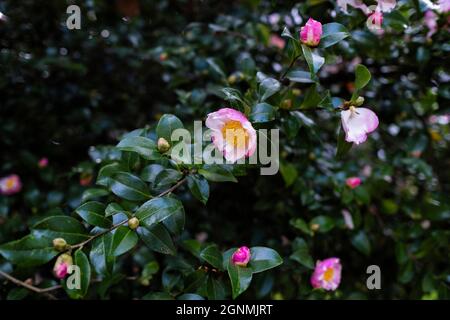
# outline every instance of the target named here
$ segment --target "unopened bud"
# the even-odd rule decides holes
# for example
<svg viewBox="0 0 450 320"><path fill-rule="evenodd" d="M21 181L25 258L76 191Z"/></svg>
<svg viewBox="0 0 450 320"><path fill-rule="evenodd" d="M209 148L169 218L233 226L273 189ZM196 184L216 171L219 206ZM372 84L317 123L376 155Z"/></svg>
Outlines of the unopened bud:
<svg viewBox="0 0 450 320"><path fill-rule="evenodd" d="M362 105L364 102L364 98L360 96L355 100L355 101L354 105L358 107Z"/></svg>
<svg viewBox="0 0 450 320"><path fill-rule="evenodd" d="M163 153L167 152L170 148L170 144L168 142L165 138L162 137L158 139L157 146L158 150L162 153Z"/></svg>
<svg viewBox="0 0 450 320"><path fill-rule="evenodd" d="M291 109L292 107L292 100L290 99L287 99L283 100L280 106L280 108L287 110L287 109Z"/></svg>
<svg viewBox="0 0 450 320"><path fill-rule="evenodd" d="M312 231L316 231L319 230L320 226L319 224L311 224L310 228Z"/></svg>
<svg viewBox="0 0 450 320"><path fill-rule="evenodd" d="M54 266L53 270L54 274L57 278L62 279L68 274L68 270L69 266L73 265L73 260L70 254L61 254L57 259Z"/></svg>
<svg viewBox="0 0 450 320"><path fill-rule="evenodd" d="M297 88L295 88L292 90L292 94L296 96L299 96L301 94L301 90Z"/></svg>
<svg viewBox="0 0 450 320"><path fill-rule="evenodd" d="M233 74L229 76L227 80L229 84L233 84L236 83L237 79L236 75Z"/></svg>
<svg viewBox="0 0 450 320"><path fill-rule="evenodd" d="M54 248L58 251L63 251L67 249L67 243L65 239L61 238L57 238L53 239L53 244Z"/></svg>
<svg viewBox="0 0 450 320"><path fill-rule="evenodd" d="M138 228L139 226L139 220L135 217L128 219L128 225L130 229L134 230Z"/></svg>

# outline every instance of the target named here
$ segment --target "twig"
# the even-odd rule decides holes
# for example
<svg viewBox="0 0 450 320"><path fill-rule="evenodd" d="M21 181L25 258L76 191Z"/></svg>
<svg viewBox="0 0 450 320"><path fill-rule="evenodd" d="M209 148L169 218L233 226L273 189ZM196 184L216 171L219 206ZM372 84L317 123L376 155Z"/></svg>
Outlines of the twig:
<svg viewBox="0 0 450 320"><path fill-rule="evenodd" d="M182 184L186 181L187 178L185 176L184 178L180 180L173 186L167 190L159 194L157 197L162 197L172 192L176 189Z"/></svg>
<svg viewBox="0 0 450 320"><path fill-rule="evenodd" d="M57 299L52 295L48 293L48 292L60 289L63 286L59 285L58 285L46 288L39 288L29 284L14 277L0 270L0 275L2 276L11 282L15 284L23 287L29 290L39 294L44 294L48 297L52 299Z"/></svg>
<svg viewBox="0 0 450 320"><path fill-rule="evenodd" d="M102 232L99 233L92 236L86 240L82 242L77 244L70 247L70 249L74 249L81 248L88 243L105 234L111 231L128 222L127 218L126 220L122 221L119 223Z"/></svg>

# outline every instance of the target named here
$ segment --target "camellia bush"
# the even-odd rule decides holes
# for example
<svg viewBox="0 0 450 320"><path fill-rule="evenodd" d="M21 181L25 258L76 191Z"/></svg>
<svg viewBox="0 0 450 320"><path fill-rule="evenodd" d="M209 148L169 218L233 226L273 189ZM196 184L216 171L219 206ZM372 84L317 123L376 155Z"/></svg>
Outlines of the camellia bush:
<svg viewBox="0 0 450 320"><path fill-rule="evenodd" d="M30 0L19 4L8 0L2 8L0 57L4 76L0 84L5 96L1 111L6 124L1 128L3 145L0 187L0 297L7 299L275 299L448 299L450 281L449 254L450 184L449 167L450 77L448 66L450 17L448 1L282 1L249 0L235 3L191 1L115 1L114 5L101 1L80 2L82 21L80 30L66 29L67 3L52 0L46 8L35 8ZM46 42L25 34L32 24L44 21L47 13L53 18L40 29ZM24 22L23 9L37 9L36 21Z"/></svg>

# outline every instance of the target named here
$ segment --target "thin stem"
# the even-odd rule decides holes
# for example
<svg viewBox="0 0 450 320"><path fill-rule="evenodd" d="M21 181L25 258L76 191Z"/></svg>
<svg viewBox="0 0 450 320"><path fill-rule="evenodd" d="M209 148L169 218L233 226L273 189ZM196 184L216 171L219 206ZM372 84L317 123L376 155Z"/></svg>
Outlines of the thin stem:
<svg viewBox="0 0 450 320"><path fill-rule="evenodd" d="M104 231L99 233L92 236L86 240L78 244L71 246L71 249L74 249L81 248L88 243L105 234L114 230L120 226L123 225L129 221L127 219L115 225Z"/></svg>
<svg viewBox="0 0 450 320"><path fill-rule="evenodd" d="M21 286L29 290L39 294L44 294L48 296L48 297L52 299L57 299L52 295L48 294L48 292L56 290L62 288L62 286L58 285L46 288L39 288L29 284L14 277L0 270L0 275L2 276L11 282L19 286Z"/></svg>
<svg viewBox="0 0 450 320"><path fill-rule="evenodd" d="M184 177L184 178L180 180L173 186L167 190L161 193L157 196L157 198L162 197L172 192L176 189L186 181L187 177Z"/></svg>
<svg viewBox="0 0 450 320"><path fill-rule="evenodd" d="M301 57L301 54L300 54L295 57L294 58L291 62L287 69L286 69L282 75L279 80L281 81L284 80L287 74L294 65L297 60Z"/></svg>

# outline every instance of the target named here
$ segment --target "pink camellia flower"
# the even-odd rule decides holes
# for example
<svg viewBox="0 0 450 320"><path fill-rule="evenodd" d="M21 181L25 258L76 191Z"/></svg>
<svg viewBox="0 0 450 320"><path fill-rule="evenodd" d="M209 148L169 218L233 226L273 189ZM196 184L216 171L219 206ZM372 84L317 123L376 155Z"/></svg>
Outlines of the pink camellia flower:
<svg viewBox="0 0 450 320"><path fill-rule="evenodd" d="M348 142L353 142L357 144L360 144L366 141L368 134L372 132L378 127L379 123L378 117L374 112L369 109L365 108L356 108L352 106L347 110L341 111L341 119L342 125L346 135L345 140Z"/></svg>
<svg viewBox="0 0 450 320"><path fill-rule="evenodd" d="M4 177L0 179L0 193L4 195L11 195L19 192L22 188L22 184L19 176L15 174L11 174L11 175Z"/></svg>
<svg viewBox="0 0 450 320"><path fill-rule="evenodd" d="M437 32L438 28L438 22L437 24L438 17L436 13L435 13L431 10L427 10L424 16L424 22L429 31L428 30L427 37L427 38L431 38L432 35Z"/></svg>
<svg viewBox="0 0 450 320"><path fill-rule="evenodd" d="M250 250L248 247L244 246L238 248L233 254L231 258L234 265L242 266L243 267L247 266L248 262L249 262L251 257Z"/></svg>
<svg viewBox="0 0 450 320"><path fill-rule="evenodd" d="M44 157L40 159L38 163L38 167L40 168L44 168L48 166L49 160L48 162L48 158Z"/></svg>
<svg viewBox="0 0 450 320"><path fill-rule="evenodd" d="M59 279L63 279L68 273L68 268L73 264L73 260L71 256L68 254L61 254L57 259L54 266L53 271L55 276Z"/></svg>
<svg viewBox="0 0 450 320"><path fill-rule="evenodd" d="M438 4L439 4L439 9L437 10L441 13L446 13L450 11L450 0L440 0Z"/></svg>
<svg viewBox="0 0 450 320"><path fill-rule="evenodd" d="M212 140L215 146L220 150L227 161L235 162L244 157L251 157L256 150L257 140L256 131L244 114L236 110L229 108L223 108L215 112L208 114L206 121L206 126L212 130Z"/></svg>
<svg viewBox="0 0 450 320"><path fill-rule="evenodd" d="M381 11L376 10L371 14L369 16L367 20L367 25L370 30L374 31L378 30L382 30L383 14Z"/></svg>
<svg viewBox="0 0 450 320"><path fill-rule="evenodd" d="M357 187L361 184L361 179L358 177L350 177L346 179L346 185L352 189L356 188Z"/></svg>
<svg viewBox="0 0 450 320"><path fill-rule="evenodd" d="M322 288L328 291L332 291L336 290L340 283L341 279L341 273L342 267L338 258L329 258L323 261L318 261L315 268L314 272L311 278L311 283L314 288Z"/></svg>
<svg viewBox="0 0 450 320"><path fill-rule="evenodd" d="M318 46L319 45L322 34L322 24L319 22L311 18L309 18L309 19L305 25L305 26L301 28L300 32L300 36L301 42L309 46L314 47Z"/></svg>

